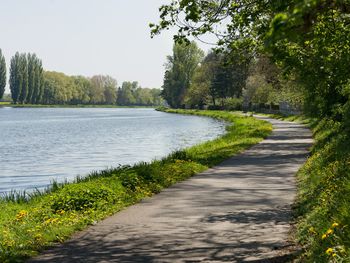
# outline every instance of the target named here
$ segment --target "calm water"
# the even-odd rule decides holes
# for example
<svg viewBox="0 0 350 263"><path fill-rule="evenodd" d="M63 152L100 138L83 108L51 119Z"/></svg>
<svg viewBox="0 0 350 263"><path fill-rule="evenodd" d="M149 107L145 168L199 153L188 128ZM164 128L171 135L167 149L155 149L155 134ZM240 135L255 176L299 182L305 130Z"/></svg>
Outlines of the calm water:
<svg viewBox="0 0 350 263"><path fill-rule="evenodd" d="M0 108L0 193L12 190L27 190L46 187L54 180L61 182L66 179L70 180L79 175L85 175L89 172L117 166L121 164L131 164L141 161L148 161L165 156L174 150L184 148L217 137L225 132L225 124L209 118L162 113L151 109L140 109L66 108Z"/></svg>

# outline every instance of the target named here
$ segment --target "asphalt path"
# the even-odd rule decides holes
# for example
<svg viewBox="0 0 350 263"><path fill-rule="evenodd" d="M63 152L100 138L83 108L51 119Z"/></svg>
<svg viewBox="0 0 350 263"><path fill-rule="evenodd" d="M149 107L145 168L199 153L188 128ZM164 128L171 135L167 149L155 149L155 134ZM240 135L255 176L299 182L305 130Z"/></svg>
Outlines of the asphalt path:
<svg viewBox="0 0 350 263"><path fill-rule="evenodd" d="M285 262L293 252L289 236L291 229L291 207L296 197L296 183L295 174L307 158L312 141L310 130L299 124L256 116L273 124L274 129L271 135L260 143L212 168L185 181L178 183L156 195L126 209L73 236L73 238L65 243L51 248L29 262L176 262Z"/></svg>

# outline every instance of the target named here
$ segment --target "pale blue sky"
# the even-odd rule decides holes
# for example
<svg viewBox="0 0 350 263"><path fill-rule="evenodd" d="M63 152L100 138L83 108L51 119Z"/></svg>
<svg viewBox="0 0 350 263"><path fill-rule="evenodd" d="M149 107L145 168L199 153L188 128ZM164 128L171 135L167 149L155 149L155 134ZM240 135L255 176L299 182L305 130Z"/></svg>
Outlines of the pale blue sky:
<svg viewBox="0 0 350 263"><path fill-rule="evenodd" d="M78 75L91 76L95 74L108 74L116 78L119 84L126 80L137 80L144 87L158 87L162 86L165 59L167 55L171 54L172 44L172 36L170 32L165 32L161 35L151 40L149 31L148 23L158 21L158 7L163 3L170 2L166 0L0 0L1 15L0 20L0 47L6 57L7 64L14 52L35 52L42 60L45 69L63 72L69 75Z"/></svg>

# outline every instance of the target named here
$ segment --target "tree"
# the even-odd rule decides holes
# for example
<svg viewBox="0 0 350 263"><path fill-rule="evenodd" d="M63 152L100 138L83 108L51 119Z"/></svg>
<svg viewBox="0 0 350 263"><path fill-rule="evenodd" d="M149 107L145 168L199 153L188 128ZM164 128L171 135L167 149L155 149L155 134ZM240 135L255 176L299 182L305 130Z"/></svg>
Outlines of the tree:
<svg viewBox="0 0 350 263"><path fill-rule="evenodd" d="M21 103L25 103L26 97L27 99L28 87L28 67L27 56L25 53L21 53L19 59L19 73L18 77L20 88L19 86L20 91L19 98L18 96L18 101Z"/></svg>
<svg viewBox="0 0 350 263"><path fill-rule="evenodd" d="M31 102L32 104L36 104L41 103L44 92L44 71L42 66L42 62L40 59L36 58L35 58L34 62L34 66L33 73L34 74L33 81L33 89L32 93Z"/></svg>
<svg viewBox="0 0 350 263"><path fill-rule="evenodd" d="M92 86L90 81L88 78L81 76L73 76L72 79L74 84L75 90L74 95L73 93L73 98L71 101L72 104L88 104L90 101L90 97L89 95L92 88Z"/></svg>
<svg viewBox="0 0 350 263"><path fill-rule="evenodd" d="M189 89L186 95L186 103L190 106L196 106L202 108L209 100L215 105L216 100L217 96L216 91L212 87L212 82L214 78L215 74L217 74L220 61L220 56L214 52L210 51L206 56L200 64L196 69L193 75Z"/></svg>
<svg viewBox="0 0 350 263"><path fill-rule="evenodd" d="M116 104L117 98L117 81L113 78L112 77L107 75L108 76L104 76L103 80L104 86L104 91L105 103L108 104Z"/></svg>
<svg viewBox="0 0 350 263"><path fill-rule="evenodd" d="M162 95L164 99L168 102L170 106L175 108L184 107L186 93L189 88L193 75L196 69L203 58L204 54L202 50L198 48L196 44L193 42L189 44L184 44L175 43L173 49L173 55L167 57L166 72L165 72Z"/></svg>
<svg viewBox="0 0 350 263"><path fill-rule="evenodd" d="M28 53L27 57L28 67L28 89L27 96L25 102L28 103L37 104L35 103L40 103L42 95L43 83L43 73L42 64L41 60L37 58L36 54L34 54Z"/></svg>
<svg viewBox="0 0 350 263"><path fill-rule="evenodd" d="M130 82L126 81L122 83L122 87L118 89L117 102L117 104L123 106L130 105L134 105L136 104L136 100L134 96L134 92L135 92L138 85L138 83L134 81L135 82Z"/></svg>
<svg viewBox="0 0 350 263"><path fill-rule="evenodd" d="M0 99L2 99L5 91L6 83L6 64L5 59L2 53L2 51L0 48Z"/></svg>
<svg viewBox="0 0 350 263"><path fill-rule="evenodd" d="M10 67L10 76L9 85L10 83L11 96L14 104L16 104L18 101L21 91L21 85L19 76L20 74L20 55L18 52L11 58Z"/></svg>
<svg viewBox="0 0 350 263"><path fill-rule="evenodd" d="M44 94L42 98L42 102L45 104L64 104L68 102L72 97L71 96L71 91L67 88L70 86L69 81L69 77L62 73L57 72L45 71L44 74Z"/></svg>
<svg viewBox="0 0 350 263"><path fill-rule="evenodd" d="M186 105L188 105L192 108L193 107L202 108L206 103L209 97L209 88L211 84L211 78L207 75L208 67L206 64L203 64L198 67L194 73L193 78L192 76L191 84L186 94L185 101Z"/></svg>
<svg viewBox="0 0 350 263"><path fill-rule="evenodd" d="M90 81L91 81L91 85L90 96L90 103L95 104L103 104L105 100L104 89L103 77L100 75L95 75L97 76L93 76Z"/></svg>

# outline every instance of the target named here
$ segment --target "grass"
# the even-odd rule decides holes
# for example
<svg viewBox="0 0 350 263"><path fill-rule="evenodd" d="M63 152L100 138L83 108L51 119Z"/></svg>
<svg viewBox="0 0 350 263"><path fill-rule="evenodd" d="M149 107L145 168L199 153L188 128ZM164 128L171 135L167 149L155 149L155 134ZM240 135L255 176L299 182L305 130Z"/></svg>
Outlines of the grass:
<svg viewBox="0 0 350 263"><path fill-rule="evenodd" d="M298 121L306 124L312 129L315 142L311 150L311 156L297 174L298 184L298 195L294 210L297 224L297 231L296 235L298 240L303 247L304 252L297 261L302 262L350 262L350 131L345 128L342 123L329 119L312 119L302 116L294 116L286 117L276 116L269 115L273 117L291 121Z"/></svg>
<svg viewBox="0 0 350 263"><path fill-rule="evenodd" d="M173 113L193 114L221 119L229 123L226 134L219 138L184 150L175 152L162 159L147 163L140 163L133 166L124 166L93 173L84 178L76 178L75 183L65 184L55 184L45 193L33 193L29 199L19 193L13 193L6 198L0 199L1 210L0 215L0 262L21 262L28 258L36 255L40 251L56 242L62 242L68 238L75 232L151 195L158 193L162 189L196 174L259 142L271 132L272 128L269 123L249 117L240 116L228 112L210 111L200 111L166 110Z"/></svg>

